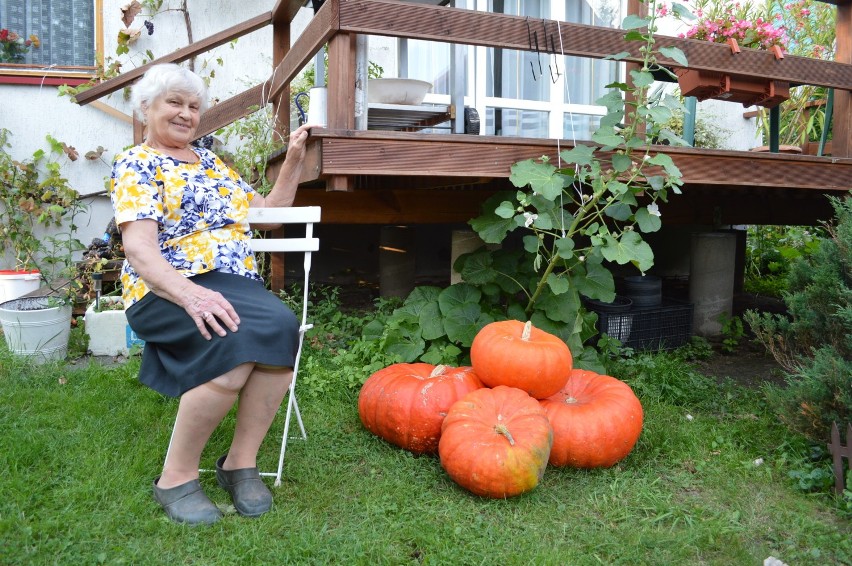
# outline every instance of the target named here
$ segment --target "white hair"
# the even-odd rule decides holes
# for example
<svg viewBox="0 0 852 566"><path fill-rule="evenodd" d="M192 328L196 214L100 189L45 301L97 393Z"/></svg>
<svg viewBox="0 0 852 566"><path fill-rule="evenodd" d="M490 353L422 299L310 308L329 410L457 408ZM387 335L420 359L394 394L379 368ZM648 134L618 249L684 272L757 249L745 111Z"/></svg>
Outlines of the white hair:
<svg viewBox="0 0 852 566"><path fill-rule="evenodd" d="M157 98L171 92L176 92L198 97L201 105L200 109L202 113L208 108L207 88L203 80L193 72L176 64L170 63L153 65L132 88L131 97L131 105L144 122L144 109L148 106Z"/></svg>

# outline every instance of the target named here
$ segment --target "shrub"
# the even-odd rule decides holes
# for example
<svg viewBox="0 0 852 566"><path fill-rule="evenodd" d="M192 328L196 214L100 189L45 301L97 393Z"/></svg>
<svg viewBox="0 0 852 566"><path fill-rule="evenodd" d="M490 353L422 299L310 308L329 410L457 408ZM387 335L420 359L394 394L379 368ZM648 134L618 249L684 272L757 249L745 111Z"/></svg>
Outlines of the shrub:
<svg viewBox="0 0 852 566"><path fill-rule="evenodd" d="M824 440L832 421L843 423L852 420L852 200L830 197L836 216L834 224L826 224L827 237L820 240L818 247L812 256L804 256L794 261L787 277L787 290L782 296L790 314L786 316L746 311L745 317L759 341L763 343L788 373L786 388L768 388L768 395L781 419L794 430L816 440Z"/></svg>

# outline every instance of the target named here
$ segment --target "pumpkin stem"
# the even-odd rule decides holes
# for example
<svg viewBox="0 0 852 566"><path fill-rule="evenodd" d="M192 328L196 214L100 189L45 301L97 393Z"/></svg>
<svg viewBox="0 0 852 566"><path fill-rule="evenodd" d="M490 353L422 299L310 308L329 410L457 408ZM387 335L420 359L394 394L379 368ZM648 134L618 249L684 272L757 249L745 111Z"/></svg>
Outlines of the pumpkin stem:
<svg viewBox="0 0 852 566"><path fill-rule="evenodd" d="M447 367L446 365L440 364L442 365L437 365L432 371L430 374L430 377L435 377L440 375L444 373Z"/></svg>
<svg viewBox="0 0 852 566"><path fill-rule="evenodd" d="M510 432L505 424L499 424L494 427L494 429L497 433L505 436L509 442L511 446L514 446L515 442Z"/></svg>
<svg viewBox="0 0 852 566"><path fill-rule="evenodd" d="M529 321L525 322L521 337L522 341L529 341L532 327L531 322L532 321Z"/></svg>

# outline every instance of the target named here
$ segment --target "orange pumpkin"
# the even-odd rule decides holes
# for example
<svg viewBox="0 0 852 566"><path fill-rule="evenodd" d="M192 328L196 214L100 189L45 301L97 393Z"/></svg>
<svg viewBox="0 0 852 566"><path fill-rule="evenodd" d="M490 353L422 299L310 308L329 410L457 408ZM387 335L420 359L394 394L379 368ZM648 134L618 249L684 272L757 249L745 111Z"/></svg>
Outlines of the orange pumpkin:
<svg viewBox="0 0 852 566"><path fill-rule="evenodd" d="M474 338L471 349L471 362L474 370L485 385L489 387L504 385L521 389L536 399L544 399L556 393L565 385L573 365L573 357L567 345L559 337L533 327L529 321L525 323L515 320L508 320L491 323L482 328Z"/></svg>
<svg viewBox="0 0 852 566"><path fill-rule="evenodd" d="M584 468L609 467L627 456L632 450L640 435L643 422L643 410L639 400L627 384L613 377L579 369L573 370L564 388L556 394L539 402L546 412L554 431L554 443L549 460L551 465Z"/></svg>
<svg viewBox="0 0 852 566"><path fill-rule="evenodd" d="M393 444L415 453L437 453L442 422L451 405L468 393L483 386L471 367L456 368L420 363L399 363L386 367L370 376L361 388L358 403L359 417L367 430Z"/></svg>
<svg viewBox="0 0 852 566"><path fill-rule="evenodd" d="M538 402L520 389L499 386L493 389L485 388L473 391L453 405L444 420L439 446L440 463L451 478L461 486L477 495L494 498L507 498L527 492L537 486L544 472L553 440L551 427L545 414Z"/></svg>

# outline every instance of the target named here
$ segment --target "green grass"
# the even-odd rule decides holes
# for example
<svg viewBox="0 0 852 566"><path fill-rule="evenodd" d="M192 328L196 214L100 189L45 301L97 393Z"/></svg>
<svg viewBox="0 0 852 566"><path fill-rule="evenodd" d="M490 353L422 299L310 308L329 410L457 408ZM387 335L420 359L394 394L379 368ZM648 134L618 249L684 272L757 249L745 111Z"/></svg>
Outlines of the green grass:
<svg viewBox="0 0 852 566"><path fill-rule="evenodd" d="M211 498L229 512L216 526L191 528L170 523L151 497L151 482L162 462L177 404L136 383L137 360L107 369L96 362L33 367L0 351L0 564L612 564L759 564L772 555L792 565L852 563L852 527L829 495L798 492L786 473L804 448L772 418L758 391L711 385L676 359L662 358L640 370L636 361L622 370L642 398L646 425L634 452L613 468L593 471L547 468L542 484L528 494L508 500L485 500L469 494L450 481L436 457L416 457L366 433L357 416L357 393L349 390L299 398L309 440L289 443L283 485L274 489L275 505L270 513L253 521L234 514L227 497L208 473L201 480ZM228 447L231 416L210 441L203 464L209 466ZM275 468L280 421L263 451L263 468Z"/></svg>

